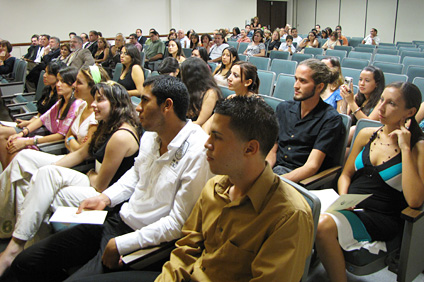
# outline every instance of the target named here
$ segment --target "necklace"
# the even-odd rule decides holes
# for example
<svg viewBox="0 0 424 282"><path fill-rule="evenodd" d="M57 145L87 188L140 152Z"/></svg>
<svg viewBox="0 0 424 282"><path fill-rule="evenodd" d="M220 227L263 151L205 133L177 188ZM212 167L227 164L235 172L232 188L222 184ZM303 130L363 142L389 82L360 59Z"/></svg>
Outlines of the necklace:
<svg viewBox="0 0 424 282"><path fill-rule="evenodd" d="M396 144L390 143L385 143L381 142L380 133L383 132L383 127L376 132L376 137L373 141L373 143L374 147L378 145L390 147L393 145L394 146L396 146ZM393 148L394 152L394 154L390 154L390 150L386 152L389 154L387 158L386 160L381 163L384 163L390 159L398 154L398 148ZM372 152L373 151L370 146L370 152ZM373 138L372 136L371 139Z"/></svg>

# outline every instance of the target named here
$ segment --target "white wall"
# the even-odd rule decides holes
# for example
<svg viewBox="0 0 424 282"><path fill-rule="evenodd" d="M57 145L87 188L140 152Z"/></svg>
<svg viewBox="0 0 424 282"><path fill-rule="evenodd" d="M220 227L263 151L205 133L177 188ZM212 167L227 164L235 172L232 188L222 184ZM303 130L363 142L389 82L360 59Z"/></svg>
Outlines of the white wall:
<svg viewBox="0 0 424 282"><path fill-rule="evenodd" d="M397 6L397 0L297 0L293 0L298 8L293 11L297 14L292 16L295 20L294 25L298 27L299 33L305 34L314 26L315 21L320 24L322 28L329 26L334 29L336 25L340 24L343 28L343 32L346 36L363 37L369 34L369 30L374 27L377 28L379 36L383 42L424 40L424 33L420 31L424 23L424 18L421 13L424 9L424 0L399 0L399 5Z"/></svg>
<svg viewBox="0 0 424 282"><path fill-rule="evenodd" d="M32 34L44 33L57 36L62 39L68 39L68 33L73 30L77 33L87 32L92 29L101 31L105 37L113 37L116 33L121 32L127 36L138 28L142 28L145 35L150 27L156 28L160 34L167 34L171 27L187 29L193 28L198 32L210 32L218 28L225 27L244 26L245 20L254 17L256 13L256 0L216 0L212 1L204 0L91 0L73 0L69 1L57 0L1 0L0 6L2 11L1 20L2 24L11 23L8 27L2 26L0 33L0 37L8 40L13 43L22 43L29 42Z"/></svg>

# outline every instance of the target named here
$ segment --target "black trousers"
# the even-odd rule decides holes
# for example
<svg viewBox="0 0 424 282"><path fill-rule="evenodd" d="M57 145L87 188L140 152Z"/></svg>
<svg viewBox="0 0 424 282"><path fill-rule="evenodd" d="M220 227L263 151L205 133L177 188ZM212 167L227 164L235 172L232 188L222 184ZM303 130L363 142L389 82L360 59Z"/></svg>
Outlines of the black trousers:
<svg viewBox="0 0 424 282"><path fill-rule="evenodd" d="M83 277L110 272L102 263L102 254L109 240L115 237L135 231L122 221L118 213L114 213L109 216L103 225L96 225L82 224L55 234L30 247L17 256L12 265L11 269L19 281L64 281L68 276L68 270L80 267L70 278L76 280L81 277Z"/></svg>
<svg viewBox="0 0 424 282"><path fill-rule="evenodd" d="M121 272L106 273L104 274L91 276L80 278L74 280L70 278L69 282L113 282L119 281L120 282L154 282L157 277L161 272L143 271L123 271Z"/></svg>

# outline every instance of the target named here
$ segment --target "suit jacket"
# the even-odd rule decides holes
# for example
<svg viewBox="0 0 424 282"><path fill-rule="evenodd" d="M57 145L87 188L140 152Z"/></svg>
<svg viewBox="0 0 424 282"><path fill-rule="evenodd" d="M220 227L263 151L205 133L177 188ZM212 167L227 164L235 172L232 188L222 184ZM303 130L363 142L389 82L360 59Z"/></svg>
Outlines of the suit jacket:
<svg viewBox="0 0 424 282"><path fill-rule="evenodd" d="M75 51L73 55L71 54L73 56L68 63L70 67L71 66L75 67L78 69L79 69L84 66L90 66L95 64L94 58L93 57L89 49L80 49L76 51Z"/></svg>
<svg viewBox="0 0 424 282"><path fill-rule="evenodd" d="M145 43L147 39L145 36L142 36L136 40L142 45L145 44Z"/></svg>
<svg viewBox="0 0 424 282"><path fill-rule="evenodd" d="M98 44L96 40L95 42L91 43L88 44L85 49L89 49L92 54L93 58L98 49Z"/></svg>
<svg viewBox="0 0 424 282"><path fill-rule="evenodd" d="M39 46L38 45L36 46L31 45L28 49L27 54L24 55L24 58L30 60L35 60Z"/></svg>
<svg viewBox="0 0 424 282"><path fill-rule="evenodd" d="M51 51L47 54L48 55L43 56L42 61L45 65L46 66L54 59L60 56L60 48L55 49L57 50Z"/></svg>

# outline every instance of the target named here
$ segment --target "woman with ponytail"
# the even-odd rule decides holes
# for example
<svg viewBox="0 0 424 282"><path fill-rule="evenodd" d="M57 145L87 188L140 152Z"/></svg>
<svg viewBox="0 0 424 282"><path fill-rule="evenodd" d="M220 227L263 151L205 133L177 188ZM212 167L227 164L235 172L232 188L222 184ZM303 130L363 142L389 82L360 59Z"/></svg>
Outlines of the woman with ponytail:
<svg viewBox="0 0 424 282"><path fill-rule="evenodd" d="M396 82L387 86L381 96L379 104L375 109L383 126L379 128L365 128L361 130L356 138L352 149L338 182L338 194L373 194L352 209L321 214L317 231L316 242L318 254L329 276L331 281L347 281L344 258L342 249L349 250L363 248L372 249L376 252L385 248L384 243L375 241L389 241L402 231L403 221L400 217L401 211L408 206L412 208L418 208L424 203L424 135L419 127L415 117L421 102L421 94L419 89L413 84L406 82Z"/></svg>

